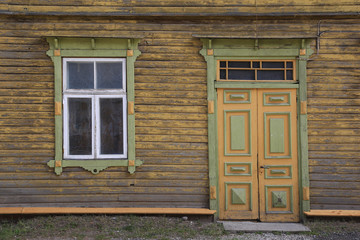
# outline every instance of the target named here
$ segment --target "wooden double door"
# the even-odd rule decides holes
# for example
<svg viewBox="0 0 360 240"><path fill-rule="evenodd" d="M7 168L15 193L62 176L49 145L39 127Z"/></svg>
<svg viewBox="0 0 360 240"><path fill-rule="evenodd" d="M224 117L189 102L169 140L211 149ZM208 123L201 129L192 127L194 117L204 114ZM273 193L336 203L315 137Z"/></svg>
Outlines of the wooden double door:
<svg viewBox="0 0 360 240"><path fill-rule="evenodd" d="M249 220L256 219L267 222L299 222L298 171L297 130L296 89L218 89L218 126L219 192L219 219Z"/></svg>

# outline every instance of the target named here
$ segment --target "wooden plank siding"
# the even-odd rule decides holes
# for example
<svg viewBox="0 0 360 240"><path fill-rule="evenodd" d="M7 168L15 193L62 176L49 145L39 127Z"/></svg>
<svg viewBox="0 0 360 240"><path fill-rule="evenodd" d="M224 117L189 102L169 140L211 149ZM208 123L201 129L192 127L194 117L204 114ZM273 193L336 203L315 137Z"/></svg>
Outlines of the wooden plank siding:
<svg viewBox="0 0 360 240"><path fill-rule="evenodd" d="M91 17L21 16L0 16L0 47L0 207L18 206L23 207L37 206L48 207L182 207L209 208L207 121L206 64L200 53L201 41L191 36L195 34L234 35L244 37L289 37L316 36L318 29L318 20L294 19L282 19L244 20L233 18L221 20L215 18L178 20L166 19L155 20L142 18L124 19ZM61 176L56 176L52 169L47 167L46 162L54 157L54 105L53 64L46 54L48 47L45 36L97 37L119 37L143 34L139 47L142 53L135 63L136 157L144 161L133 176L128 174L125 167L112 167L96 175L79 168L65 168ZM359 48L360 24L358 19L321 21L320 51L318 55L314 54L308 64L309 155L310 159L311 209L359 209L360 162L359 85ZM116 1L90 1L55 1L65 13L74 5L95 4L110 10ZM22 1L8 1L6 13L11 13L10 8L23 8ZM45 6L49 1L27 1L33 9ZM209 3L216 5L217 1L199 1L199 5ZM306 1L310 7L321 2L320 1ZM354 3L348 0L344 7L353 7ZM3 14L6 1L2 1L0 8ZM177 1L170 1L176 9ZM87 9L87 14L97 15ZM190 6L196 1L188 1ZM117 2L119 8L124 6Z"/></svg>
<svg viewBox="0 0 360 240"><path fill-rule="evenodd" d="M0 5L0 13L5 14L36 15L71 15L94 16L220 16L253 16L257 15L270 16L316 15L358 15L360 6L358 1L354 0L327 0L326 2L319 0L292 0L288 1L284 0L229 0L225 1L219 0L169 0L165 1L149 0L128 0L124 1L108 0L97 1L91 0L58 0L54 1L44 0L3 0Z"/></svg>
<svg viewBox="0 0 360 240"><path fill-rule="evenodd" d="M308 62L308 120L310 181L311 209L335 209L356 210L360 208L360 144L359 118L360 74L359 69L360 57L359 52L360 41L359 37L360 27L358 20L329 20L320 25L321 37L319 54L311 56L312 60Z"/></svg>

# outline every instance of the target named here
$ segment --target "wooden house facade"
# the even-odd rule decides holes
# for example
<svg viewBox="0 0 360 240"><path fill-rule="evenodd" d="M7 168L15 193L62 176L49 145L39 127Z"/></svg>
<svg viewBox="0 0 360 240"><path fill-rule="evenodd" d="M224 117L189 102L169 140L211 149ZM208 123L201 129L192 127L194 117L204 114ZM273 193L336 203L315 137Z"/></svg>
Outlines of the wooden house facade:
<svg viewBox="0 0 360 240"><path fill-rule="evenodd" d="M309 0L276 1L260 0L203 1L107 0L5 0L0 3L0 214L35 213L140 213L214 214L216 218L225 219L298 222L307 215L360 215L360 69L360 4L354 0L323 1Z"/></svg>

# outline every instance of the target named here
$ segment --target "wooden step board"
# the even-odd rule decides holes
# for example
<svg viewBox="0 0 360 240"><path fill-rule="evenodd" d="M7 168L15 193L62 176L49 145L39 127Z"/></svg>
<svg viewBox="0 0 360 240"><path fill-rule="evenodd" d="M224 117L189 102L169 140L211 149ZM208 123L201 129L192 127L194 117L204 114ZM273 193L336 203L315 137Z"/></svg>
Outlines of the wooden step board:
<svg viewBox="0 0 360 240"><path fill-rule="evenodd" d="M186 215L190 214L195 215L212 215L217 212L214 210L198 208L76 208L66 207L62 208L54 207L9 207L7 208L0 208L0 214L177 214Z"/></svg>
<svg viewBox="0 0 360 240"><path fill-rule="evenodd" d="M350 217L360 217L360 210L311 210L308 212L304 212L306 216L327 216L331 217L331 216Z"/></svg>

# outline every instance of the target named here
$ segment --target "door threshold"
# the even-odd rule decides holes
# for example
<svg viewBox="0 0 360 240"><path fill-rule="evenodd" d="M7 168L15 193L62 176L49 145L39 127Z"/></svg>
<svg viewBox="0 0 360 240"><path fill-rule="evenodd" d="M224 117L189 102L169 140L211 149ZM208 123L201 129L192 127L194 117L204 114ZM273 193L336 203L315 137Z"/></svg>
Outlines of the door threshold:
<svg viewBox="0 0 360 240"><path fill-rule="evenodd" d="M229 232L310 232L309 228L300 223L268 223L260 222L240 221L218 221L218 222L223 224L225 230Z"/></svg>

